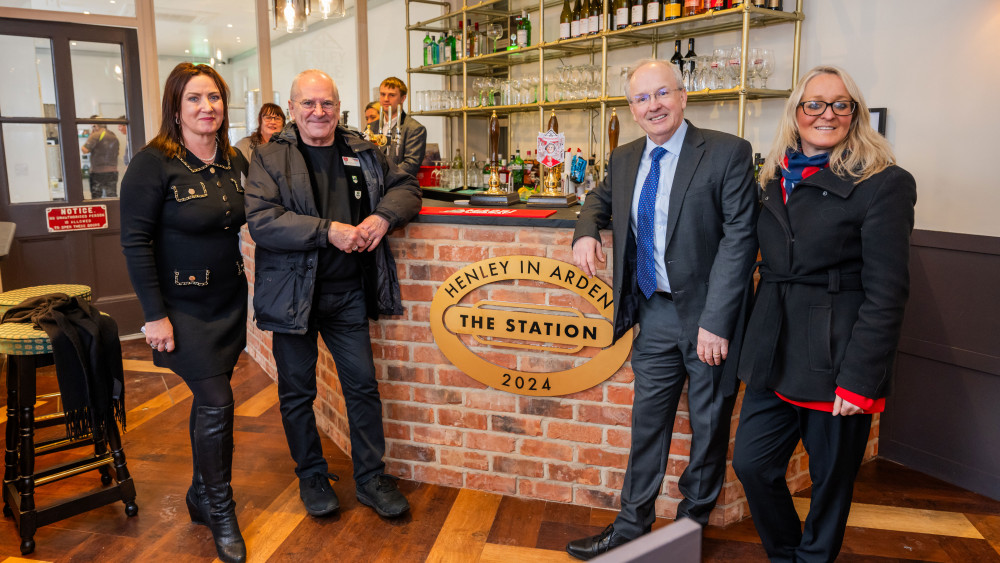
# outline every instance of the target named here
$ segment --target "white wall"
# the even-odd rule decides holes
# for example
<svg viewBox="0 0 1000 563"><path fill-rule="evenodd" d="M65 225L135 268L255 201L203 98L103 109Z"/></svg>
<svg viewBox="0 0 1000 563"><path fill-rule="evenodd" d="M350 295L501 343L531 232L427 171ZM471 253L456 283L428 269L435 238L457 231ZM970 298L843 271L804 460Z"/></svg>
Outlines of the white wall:
<svg viewBox="0 0 1000 563"><path fill-rule="evenodd" d="M989 166L996 152L995 130L1000 129L996 98L1000 88L1000 60L995 56L1000 29L1000 3L993 0L964 0L961 10L945 9L941 2L892 0L838 0L834 1L806 1L800 66L802 73L819 63L843 66L859 84L870 107L888 107L887 139L894 145L899 164L915 175L918 185L917 228L993 236L1000 236L1000 186ZM402 75L402 50L376 46L388 42L386 34L403 33L404 0L395 0L371 12L371 81L376 84L379 76ZM767 152L784 103L781 99L749 103L746 136L757 152ZM782 25L751 32L752 45L778 48L778 72L770 80L770 84L789 86L793 26ZM698 126L736 133L736 102L688 105L687 116ZM570 146L587 146L586 111L558 112L560 124ZM533 146L538 127L537 113L514 116L515 147ZM651 53L649 47L609 52L610 80L615 85L617 69ZM696 39L696 51L705 55L716 47L736 45L738 33ZM621 143L642 135L625 108L620 108ZM470 123L470 149L482 154L485 148L482 129ZM414 75L412 90L438 88L424 83L441 79ZM429 142L443 142L443 129L429 127ZM659 57L667 58L673 53L673 42L660 45ZM606 135L606 124L595 124L594 135ZM411 49L419 54L418 34L413 33ZM556 31L547 17L547 38ZM584 56L562 62L584 64ZM547 61L546 72L560 63ZM556 19L559 10L552 9L548 14ZM532 21L536 35L539 22Z"/></svg>

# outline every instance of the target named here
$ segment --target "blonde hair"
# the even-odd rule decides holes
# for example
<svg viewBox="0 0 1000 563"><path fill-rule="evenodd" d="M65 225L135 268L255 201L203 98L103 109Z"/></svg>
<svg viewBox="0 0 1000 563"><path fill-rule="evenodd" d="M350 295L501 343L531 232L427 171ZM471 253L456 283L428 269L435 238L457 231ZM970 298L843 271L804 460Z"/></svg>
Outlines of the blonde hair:
<svg viewBox="0 0 1000 563"><path fill-rule="evenodd" d="M762 186L779 176L786 150L800 151L800 135L798 129L796 115L806 87L811 80L820 74L831 74L840 78L857 107L852 117L847 137L830 151L830 168L839 177L860 183L896 163L892 149L887 140L871 127L868 107L858 86L844 70L834 66L817 66L810 70L802 77L786 102L785 110L779 123L777 134L759 176L759 181Z"/></svg>

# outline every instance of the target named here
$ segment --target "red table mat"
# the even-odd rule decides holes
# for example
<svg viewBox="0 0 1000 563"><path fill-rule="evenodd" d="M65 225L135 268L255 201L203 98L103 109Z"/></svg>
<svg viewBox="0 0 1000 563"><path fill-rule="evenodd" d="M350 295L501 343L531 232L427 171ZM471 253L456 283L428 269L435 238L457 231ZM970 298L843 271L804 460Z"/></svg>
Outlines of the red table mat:
<svg viewBox="0 0 1000 563"><path fill-rule="evenodd" d="M544 218L549 217L557 212L553 209L521 209L499 208L465 208L443 207L423 207L420 214L425 215L475 216L492 217Z"/></svg>

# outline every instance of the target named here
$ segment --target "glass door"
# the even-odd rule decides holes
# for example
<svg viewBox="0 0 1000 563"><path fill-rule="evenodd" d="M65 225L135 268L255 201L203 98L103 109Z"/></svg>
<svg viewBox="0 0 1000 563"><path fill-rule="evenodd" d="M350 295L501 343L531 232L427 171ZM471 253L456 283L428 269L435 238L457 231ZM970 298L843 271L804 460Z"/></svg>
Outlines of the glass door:
<svg viewBox="0 0 1000 563"><path fill-rule="evenodd" d="M143 320L128 278L119 242L120 217L118 199L121 178L131 155L144 144L136 30L132 29L0 18L0 52L5 53L4 76L0 83L0 220L13 221L18 227L9 258L0 264L3 289L58 283L81 283L92 287L95 306L115 317L123 334L137 331Z"/></svg>

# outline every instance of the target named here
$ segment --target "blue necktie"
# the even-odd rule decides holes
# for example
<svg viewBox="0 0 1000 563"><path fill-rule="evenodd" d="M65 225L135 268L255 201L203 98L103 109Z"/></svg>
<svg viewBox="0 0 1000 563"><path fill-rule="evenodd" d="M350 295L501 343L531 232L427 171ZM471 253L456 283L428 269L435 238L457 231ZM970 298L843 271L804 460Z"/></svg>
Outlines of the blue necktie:
<svg viewBox="0 0 1000 563"><path fill-rule="evenodd" d="M667 151L661 147L656 147L650 154L651 163L649 171L643 183L637 213L637 276L638 286L647 299L651 297L657 287L655 260L655 211L660 171L659 161Z"/></svg>

